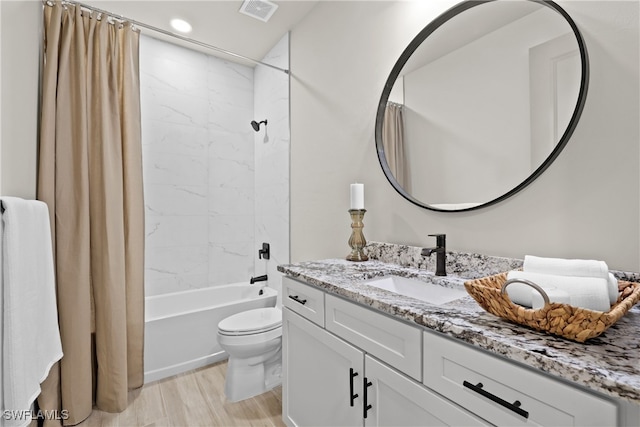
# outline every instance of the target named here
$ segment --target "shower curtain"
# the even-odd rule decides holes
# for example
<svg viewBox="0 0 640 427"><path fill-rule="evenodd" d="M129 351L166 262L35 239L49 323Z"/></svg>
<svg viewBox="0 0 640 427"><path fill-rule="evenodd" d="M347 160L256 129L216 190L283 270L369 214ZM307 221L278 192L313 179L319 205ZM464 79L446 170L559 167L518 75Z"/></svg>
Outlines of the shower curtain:
<svg viewBox="0 0 640 427"><path fill-rule="evenodd" d="M77 424L89 416L94 403L101 410L115 412L123 411L128 405L128 390L143 385L144 296L143 291L144 217L142 174L138 55L139 33L128 23L114 22L108 17L84 11L79 6L57 3L44 6L44 64L42 78L42 104L39 155L38 199L45 201L49 207L55 259L59 321L64 357L43 385L43 391L38 401L42 409L63 409L69 413L65 425Z"/></svg>
<svg viewBox="0 0 640 427"><path fill-rule="evenodd" d="M404 128L403 109L403 105L392 102L388 102L384 113L382 129L382 137L385 156L390 170L396 180L406 191L410 191L407 177L408 173L408 167L405 156Z"/></svg>

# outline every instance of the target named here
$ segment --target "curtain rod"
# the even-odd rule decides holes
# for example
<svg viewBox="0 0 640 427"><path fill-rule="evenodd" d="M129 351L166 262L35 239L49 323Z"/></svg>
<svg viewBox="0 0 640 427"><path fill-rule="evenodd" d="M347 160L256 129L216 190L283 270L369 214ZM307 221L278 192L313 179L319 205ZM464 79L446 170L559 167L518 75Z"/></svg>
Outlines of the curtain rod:
<svg viewBox="0 0 640 427"><path fill-rule="evenodd" d="M136 26L160 33L164 35L168 36L209 49L231 56L241 59L249 61L255 64L263 65L276 70L289 74L289 70L285 69L229 51L194 39L153 26L104 10L82 3L72 0L62 0L62 4L70 4L79 6L79 7L103 14L121 21L126 21ZM53 6L53 1L49 0L43 0L43 4L47 6Z"/></svg>

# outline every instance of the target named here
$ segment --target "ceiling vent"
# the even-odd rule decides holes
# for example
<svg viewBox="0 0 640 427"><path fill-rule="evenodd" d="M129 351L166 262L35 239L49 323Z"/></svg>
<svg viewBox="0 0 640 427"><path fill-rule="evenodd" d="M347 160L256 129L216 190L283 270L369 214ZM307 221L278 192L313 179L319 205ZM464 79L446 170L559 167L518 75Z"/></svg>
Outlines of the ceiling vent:
<svg viewBox="0 0 640 427"><path fill-rule="evenodd" d="M244 14L260 20L264 22L268 21L274 13L278 7L278 5L272 2L265 0L245 0L242 5L239 11Z"/></svg>

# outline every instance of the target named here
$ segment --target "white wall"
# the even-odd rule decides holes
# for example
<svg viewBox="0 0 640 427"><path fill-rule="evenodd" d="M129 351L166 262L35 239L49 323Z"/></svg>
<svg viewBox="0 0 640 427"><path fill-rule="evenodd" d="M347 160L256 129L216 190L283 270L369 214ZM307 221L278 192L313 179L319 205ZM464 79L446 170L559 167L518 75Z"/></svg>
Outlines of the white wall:
<svg viewBox="0 0 640 427"><path fill-rule="evenodd" d="M146 220L146 252L145 287L147 295L239 282L248 282L250 277L266 274L272 279L278 278L276 265L289 262L289 79L287 74L264 66L250 67L230 62L166 42L142 36L140 60L144 173ZM289 39L286 34L262 61L288 69ZM271 259L257 259L263 241L271 244ZM250 124L253 119L259 121L267 119L268 124L255 133ZM269 285L278 289L280 280L270 280Z"/></svg>
<svg viewBox="0 0 640 427"><path fill-rule="evenodd" d="M585 37L591 63L591 80L586 105L580 122L570 142L551 167L529 187L506 201L483 210L460 213L433 212L416 207L397 194L387 182L379 166L374 147L374 129L376 108L386 77L405 46L431 19L454 3L449 1L409 2L321 2L291 33L291 121L292 125L291 226L292 261L344 256L348 253L349 221L349 182L365 182L365 236L371 240L426 246L433 243L430 233L447 233L449 249L523 258L524 254L603 259L613 268L636 271L640 269L640 233L639 116L639 64L638 1L559 1L576 22Z"/></svg>
<svg viewBox="0 0 640 427"><path fill-rule="evenodd" d="M36 192L36 173L38 110L38 98L40 55L40 44L42 20L42 4L38 1L0 1L0 47L1 81L0 90L1 94L0 163L0 195L35 198Z"/></svg>
<svg viewBox="0 0 640 427"><path fill-rule="evenodd" d="M143 161L146 222L145 289L147 295L246 281L254 274L254 221L254 137L250 122L253 118L254 88L254 70L250 67L233 63L189 49L143 35L141 39L140 55Z"/></svg>

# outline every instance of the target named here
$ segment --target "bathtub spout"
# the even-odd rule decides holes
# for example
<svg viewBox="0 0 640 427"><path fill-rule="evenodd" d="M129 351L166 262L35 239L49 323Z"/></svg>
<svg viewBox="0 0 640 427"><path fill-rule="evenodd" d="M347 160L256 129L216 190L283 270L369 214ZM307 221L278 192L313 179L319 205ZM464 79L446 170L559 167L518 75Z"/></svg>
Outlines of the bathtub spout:
<svg viewBox="0 0 640 427"><path fill-rule="evenodd" d="M254 283L263 281L267 281L268 279L267 275L261 275L263 276L251 277L250 282L250 284L254 284Z"/></svg>

